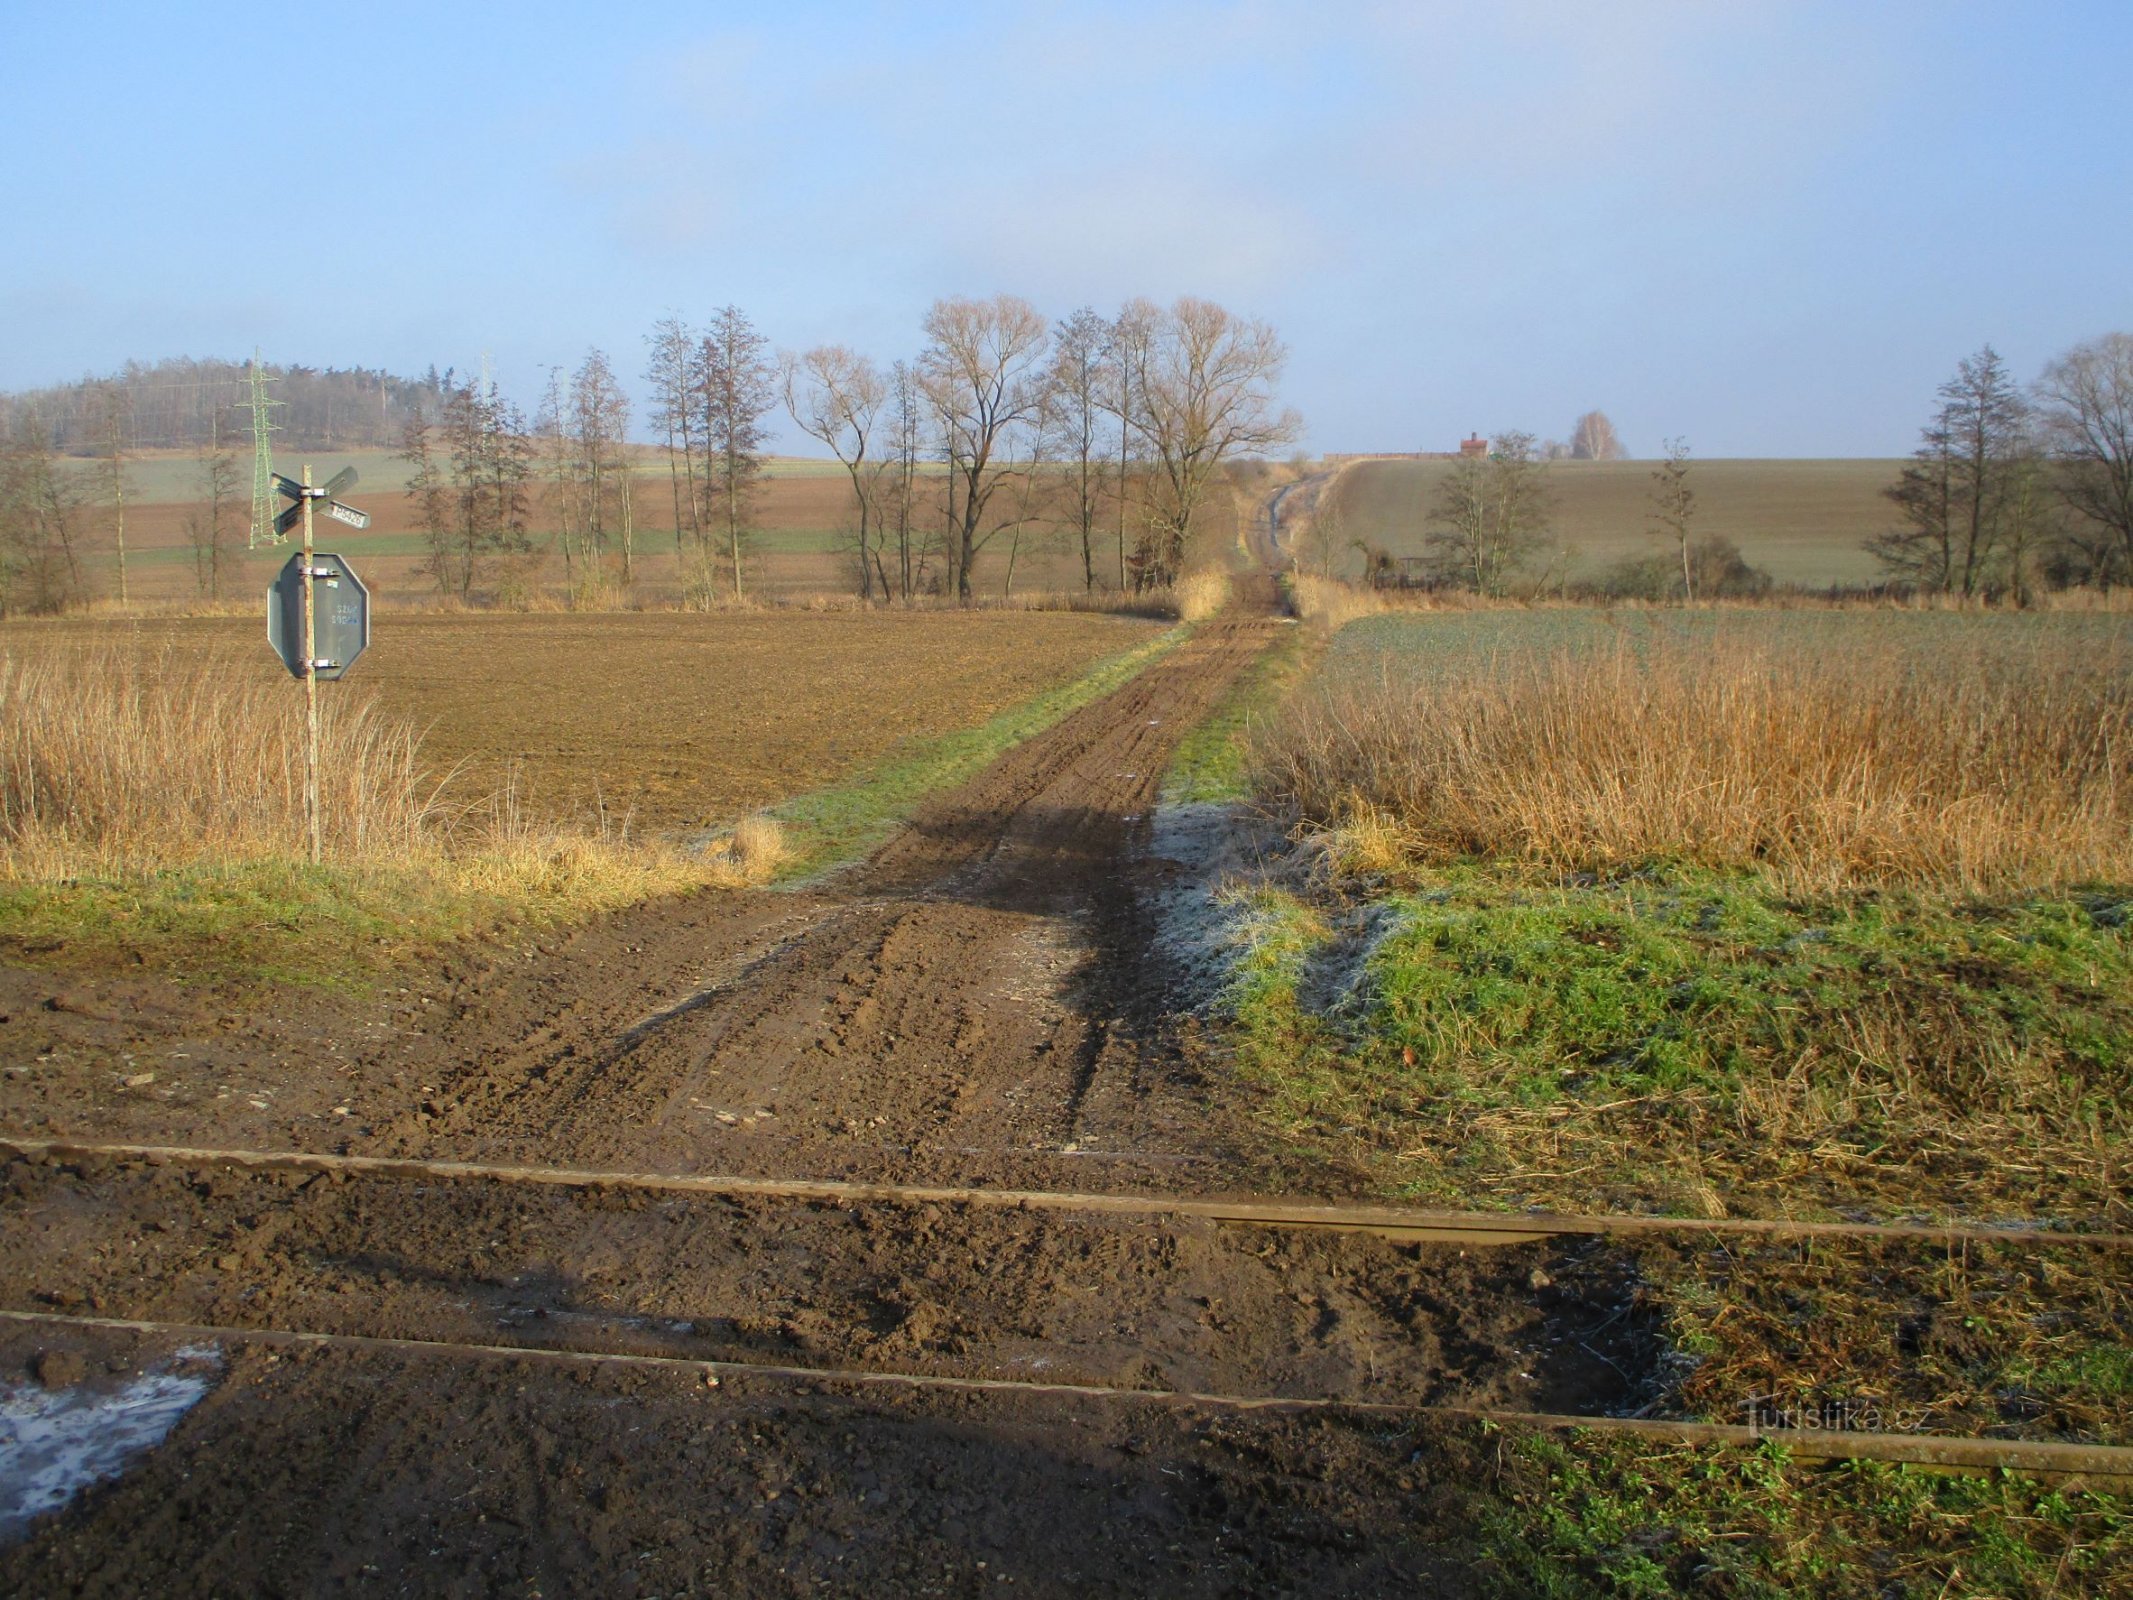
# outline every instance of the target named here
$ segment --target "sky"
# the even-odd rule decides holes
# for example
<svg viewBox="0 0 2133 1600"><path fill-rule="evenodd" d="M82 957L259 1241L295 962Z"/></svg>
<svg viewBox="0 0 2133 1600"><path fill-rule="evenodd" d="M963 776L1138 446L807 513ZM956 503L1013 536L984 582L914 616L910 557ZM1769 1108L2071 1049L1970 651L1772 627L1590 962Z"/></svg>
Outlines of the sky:
<svg viewBox="0 0 2133 1600"><path fill-rule="evenodd" d="M1684 0L1365 4L665 4L177 5L0 1L0 388L23 388L174 354L419 371L491 369L522 403L596 345L634 377L653 321L738 304L781 349L842 341L886 361L917 353L924 309L940 295L1020 293L1051 315L1193 293L1274 324L1291 351L1282 389L1317 451L1446 449L1471 430L1565 437L1579 412L1604 408L1634 454L1683 436L1699 456L1885 456L1907 451L1956 361L1990 341L2024 378L2073 342L2133 324L2133 3Z"/></svg>

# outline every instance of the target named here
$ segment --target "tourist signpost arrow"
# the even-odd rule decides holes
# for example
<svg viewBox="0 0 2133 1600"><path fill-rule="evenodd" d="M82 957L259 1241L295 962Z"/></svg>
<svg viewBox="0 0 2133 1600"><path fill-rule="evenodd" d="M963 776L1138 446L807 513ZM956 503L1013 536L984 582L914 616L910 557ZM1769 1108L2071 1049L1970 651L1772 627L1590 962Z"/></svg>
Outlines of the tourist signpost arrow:
<svg viewBox="0 0 2133 1600"><path fill-rule="evenodd" d="M325 514L356 529L366 529L370 521L369 514L341 503L334 497L355 483L357 476L356 468L346 467L321 487L312 487L278 474L274 475L276 487L293 502L277 518L274 525L277 537L284 537L301 520L309 502L318 501Z"/></svg>
<svg viewBox="0 0 2133 1600"><path fill-rule="evenodd" d="M305 799L310 861L319 863L322 853L319 789L319 729L317 685L321 679L339 679L362 652L369 640L369 594L348 563L338 555L313 551L313 506L322 505L327 515L354 528L367 528L370 516L333 498L357 481L355 468L345 468L322 486L311 485L311 468L306 464L298 481L275 473L276 487L293 502L275 521L276 535L283 536L300 522L302 533L301 549L285 566L268 592L268 641L293 673L304 682L306 694L307 746Z"/></svg>

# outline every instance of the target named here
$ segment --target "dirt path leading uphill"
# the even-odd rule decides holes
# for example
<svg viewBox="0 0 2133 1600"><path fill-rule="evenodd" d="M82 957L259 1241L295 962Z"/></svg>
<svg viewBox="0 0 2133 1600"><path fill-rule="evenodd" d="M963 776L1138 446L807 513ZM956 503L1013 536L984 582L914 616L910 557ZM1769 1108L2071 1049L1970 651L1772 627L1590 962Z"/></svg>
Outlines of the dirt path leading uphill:
<svg viewBox="0 0 2133 1600"><path fill-rule="evenodd" d="M1159 867L1140 852L1169 752L1267 643L1276 622L1249 620L1211 624L1126 687L1009 754L970 784L936 801L872 860L811 892L655 907L587 931L550 959L465 995L453 1026L411 1056L435 1063L426 1107L378 1130L379 1150L682 1171L768 1172L1050 1186L1169 1184L1221 1154L1205 1098L1165 1039L1164 983L1136 892Z"/></svg>

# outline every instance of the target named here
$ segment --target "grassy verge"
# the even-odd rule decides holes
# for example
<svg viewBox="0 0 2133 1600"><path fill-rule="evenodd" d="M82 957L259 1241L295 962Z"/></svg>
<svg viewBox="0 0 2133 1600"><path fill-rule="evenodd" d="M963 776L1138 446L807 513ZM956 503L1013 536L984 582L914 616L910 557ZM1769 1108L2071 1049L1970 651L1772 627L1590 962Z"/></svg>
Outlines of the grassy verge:
<svg viewBox="0 0 2133 1600"><path fill-rule="evenodd" d="M2074 1486L2050 1487L2020 1476L1956 1477L1876 1464L1812 1467L1788 1459L1781 1448L1674 1447L1584 1435L1517 1438L1502 1451L1500 1479L1479 1504L1478 1533L1484 1557L1503 1594L1544 1597L1722 1595L1758 1600L1805 1594L1879 1600L1934 1600L1958 1594L2032 1597L2133 1594L2133 1517L2124 1498Z"/></svg>
<svg viewBox="0 0 2133 1600"><path fill-rule="evenodd" d="M969 779L1012 747L1048 730L1070 714L1114 691L1184 640L1186 630L1173 628L1133 649L1104 659L1080 679L1003 711L980 726L913 743L902 754L859 777L782 803L768 814L780 824L792 853L783 873L787 877L805 877L865 854L889 836L927 797Z"/></svg>
<svg viewBox="0 0 2133 1600"><path fill-rule="evenodd" d="M1638 1242L1633 1248L1655 1332L1674 1354L1662 1402L1670 1414L1713 1422L2133 1444L2133 1303L2125 1254L2094 1246L1979 1244L1957 1249L1918 1240L1728 1240L1720 1244L1680 1236Z"/></svg>
<svg viewBox="0 0 2133 1600"><path fill-rule="evenodd" d="M1274 1126L1298 1153L1403 1198L1462 1205L1715 1214L1913 1214L2125 1220L2133 1071L2133 900L2114 890L1984 904L1910 893L1789 900L1758 880L1681 868L1555 885L1515 869L1466 866L1416 874L1408 886L1342 913L1271 888L1255 891L1239 916L1237 973L1229 995L1241 1068L1264 1089Z"/></svg>
<svg viewBox="0 0 2133 1600"><path fill-rule="evenodd" d="M360 992L385 974L457 940L570 922L658 895L748 882L761 875L723 855L709 857L660 847L573 840L411 863L309 865L284 859L186 864L143 874L0 883L0 957L72 970L151 969L187 981L214 981L246 987L296 983Z"/></svg>
<svg viewBox="0 0 2133 1600"><path fill-rule="evenodd" d="M1178 745L1164 776L1163 799L1166 804L1236 802L1250 792L1248 764L1251 729L1274 709L1308 670L1320 644L1298 628L1288 628L1236 681L1217 704L1210 716L1188 733Z"/></svg>

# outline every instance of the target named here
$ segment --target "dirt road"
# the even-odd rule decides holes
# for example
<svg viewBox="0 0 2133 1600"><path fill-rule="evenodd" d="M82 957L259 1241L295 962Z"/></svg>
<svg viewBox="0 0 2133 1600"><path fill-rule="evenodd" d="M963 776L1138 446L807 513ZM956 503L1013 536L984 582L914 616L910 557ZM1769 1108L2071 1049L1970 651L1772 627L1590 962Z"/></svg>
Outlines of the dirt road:
<svg viewBox="0 0 2133 1600"><path fill-rule="evenodd" d="M1436 1402L1584 1410L1629 1404L1653 1374L1624 1267L1598 1243L1466 1253L1360 1236L1299 1237L1197 1221L364 1176L239 1172L164 1161L12 1161L5 1168L0 1310L523 1349L271 1348L228 1337L208 1356L177 1333L0 1323L0 1357L16 1371L40 1352L82 1356L90 1390L187 1361L220 1363L211 1395L124 1476L0 1555L0 1588L17 1593L1062 1593L1461 1592L1452 1546L1473 1438L1364 1411L1262 1412L1027 1390L897 1392L747 1374L715 1388L685 1364L712 1361L1301 1400ZM0 1129L18 1134L632 1169L1111 1191L1242 1191L1262 1179L1237 1093L1184 1042L1149 897L1177 867L1149 855L1149 820L1168 753L1284 624L1256 615L1211 623L1141 676L938 800L873 858L805 891L707 896L640 908L534 949L473 954L382 1003L304 999L269 1015L234 1015L149 981L0 973ZM588 1353L653 1358L653 1365L571 1364Z"/></svg>

